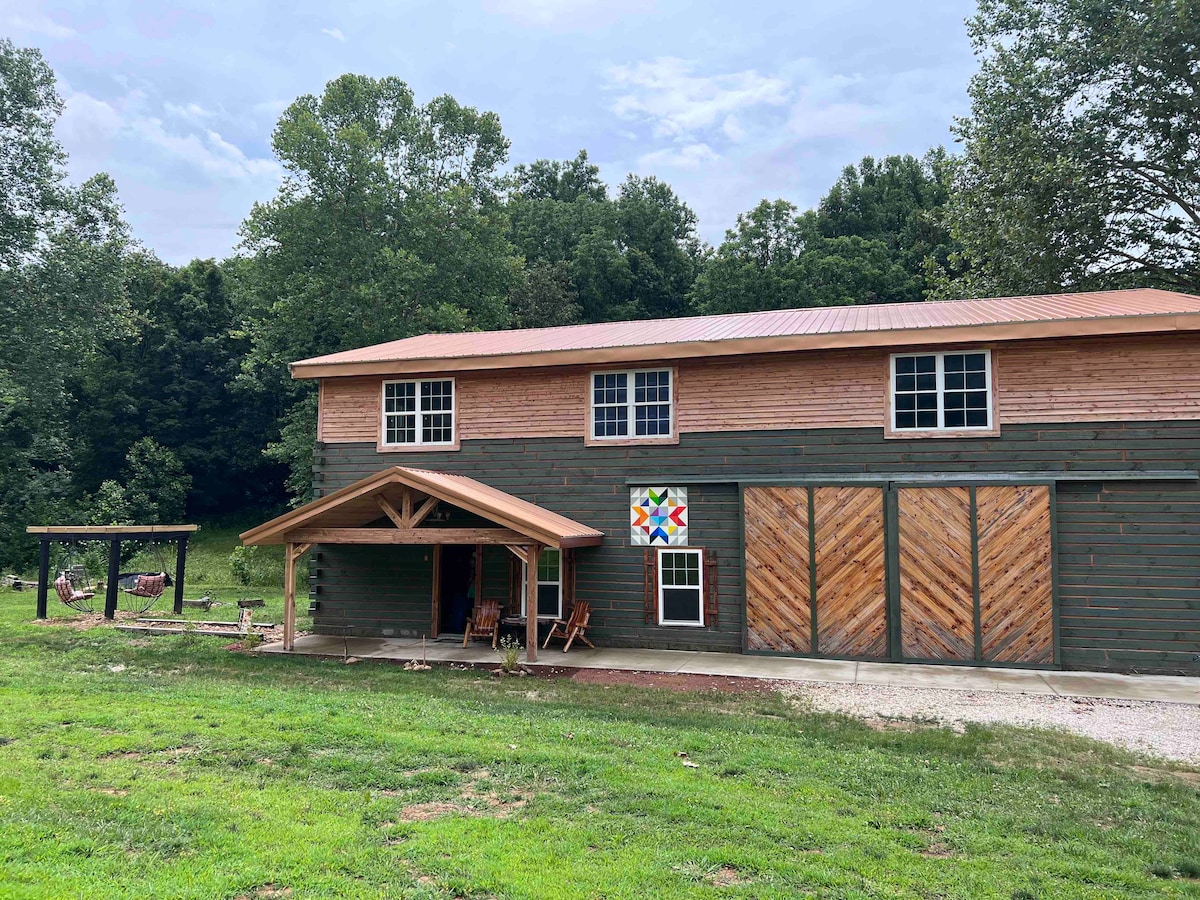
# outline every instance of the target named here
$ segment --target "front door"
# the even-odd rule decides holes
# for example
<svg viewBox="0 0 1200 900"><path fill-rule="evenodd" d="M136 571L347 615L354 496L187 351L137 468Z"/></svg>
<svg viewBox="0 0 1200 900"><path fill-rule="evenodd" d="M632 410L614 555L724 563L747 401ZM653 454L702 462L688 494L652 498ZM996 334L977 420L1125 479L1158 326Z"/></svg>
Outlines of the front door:
<svg viewBox="0 0 1200 900"><path fill-rule="evenodd" d="M475 545L441 545L440 550L440 563L435 576L438 582L438 598L439 634L462 635L474 602L475 576Z"/></svg>

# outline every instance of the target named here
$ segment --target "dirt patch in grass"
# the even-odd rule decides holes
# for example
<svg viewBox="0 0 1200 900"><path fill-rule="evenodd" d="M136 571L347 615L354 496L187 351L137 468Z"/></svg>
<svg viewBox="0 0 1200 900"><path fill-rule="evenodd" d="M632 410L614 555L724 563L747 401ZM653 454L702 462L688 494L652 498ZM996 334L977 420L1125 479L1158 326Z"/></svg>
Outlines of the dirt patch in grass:
<svg viewBox="0 0 1200 900"><path fill-rule="evenodd" d="M926 858L935 859L946 859L954 857L955 853L946 845L942 843L932 843L921 851L921 855Z"/></svg>
<svg viewBox="0 0 1200 900"><path fill-rule="evenodd" d="M290 887L283 887L269 883L254 889L250 893L238 895L234 900L278 900L292 896L293 892Z"/></svg>
<svg viewBox="0 0 1200 900"><path fill-rule="evenodd" d="M726 865L721 867L711 874L706 880L713 885L718 887L742 885L748 883L750 879L745 877L733 866Z"/></svg>
<svg viewBox="0 0 1200 900"><path fill-rule="evenodd" d="M106 620L102 613L94 613L84 614L68 617L54 617L43 620L33 620L32 624L44 627L55 627L81 631L101 627L108 627L121 622L129 623L137 619L138 614L117 609L114 620Z"/></svg>
<svg viewBox="0 0 1200 900"><path fill-rule="evenodd" d="M1162 782L1179 781L1194 787L1200 787L1200 772L1192 771L1181 771L1162 768L1141 766L1134 765L1129 767L1131 771L1148 780L1155 782Z"/></svg>
<svg viewBox="0 0 1200 900"><path fill-rule="evenodd" d="M698 674L668 673L603 669L571 669L544 667L537 673L557 677L565 677L579 683L606 685L624 685L661 688L685 692L697 692L716 691L727 693L748 693L769 694L777 690L778 685L772 681L761 679Z"/></svg>

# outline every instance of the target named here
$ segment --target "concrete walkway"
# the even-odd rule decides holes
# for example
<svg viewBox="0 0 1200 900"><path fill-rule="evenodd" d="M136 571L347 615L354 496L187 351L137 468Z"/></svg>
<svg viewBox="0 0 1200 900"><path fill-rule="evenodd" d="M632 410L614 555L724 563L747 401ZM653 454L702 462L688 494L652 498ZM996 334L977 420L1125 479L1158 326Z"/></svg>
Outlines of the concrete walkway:
<svg viewBox="0 0 1200 900"><path fill-rule="evenodd" d="M1200 678L1191 677L1027 670L1023 669L857 662L744 655L724 653L611 648L559 650L552 648L540 652L537 664L556 667L606 669L746 677L763 679L1078 697L1169 702L1200 706ZM403 661L422 658L421 640L303 635L296 638L294 654ZM496 664L500 656L483 642L474 642L467 649L456 643L434 641L426 643L426 659L436 663ZM282 643L263 644L259 653L284 654Z"/></svg>

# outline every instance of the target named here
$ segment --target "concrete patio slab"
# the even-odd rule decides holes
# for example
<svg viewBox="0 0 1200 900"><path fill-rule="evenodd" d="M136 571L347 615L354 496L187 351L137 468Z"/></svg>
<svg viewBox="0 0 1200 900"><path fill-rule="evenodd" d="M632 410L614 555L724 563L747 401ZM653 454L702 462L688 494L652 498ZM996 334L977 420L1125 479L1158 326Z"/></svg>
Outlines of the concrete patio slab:
<svg viewBox="0 0 1200 900"><path fill-rule="evenodd" d="M1200 706L1200 678L954 666L862 662L700 652L620 648L576 649L566 653L552 649L540 652L537 666L696 674L780 680L1022 694L1168 702ZM424 658L432 662L495 665L500 655L485 643L473 643L466 649L456 642L434 641L422 645L420 640L393 638L347 638L319 635L297 636L292 654L299 655L402 661ZM263 645L258 653L289 655L280 642Z"/></svg>

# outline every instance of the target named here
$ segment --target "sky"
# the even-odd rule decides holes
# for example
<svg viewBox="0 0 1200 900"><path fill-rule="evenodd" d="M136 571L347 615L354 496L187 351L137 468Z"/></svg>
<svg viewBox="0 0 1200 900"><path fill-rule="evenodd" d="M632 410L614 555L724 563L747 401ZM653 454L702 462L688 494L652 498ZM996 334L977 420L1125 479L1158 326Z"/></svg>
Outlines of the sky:
<svg viewBox="0 0 1200 900"><path fill-rule="evenodd" d="M169 263L231 255L238 242L238 228L254 203L271 199L283 174L271 151L271 133L281 111L299 95L320 93L328 81L346 72L403 78L422 102L447 92L462 103L498 113L511 146L509 164L571 157L584 148L613 188L630 172L661 177L697 212L701 237L713 244L761 199L785 198L802 209L814 206L846 166L866 155L921 154L934 145L952 145L951 120L967 113L966 83L976 68L963 23L974 7L964 0L715 0L526 0L306 2L120 0L0 0L0 35L39 49L56 72L65 107L57 129L76 181L102 170L113 176L136 239Z"/></svg>

